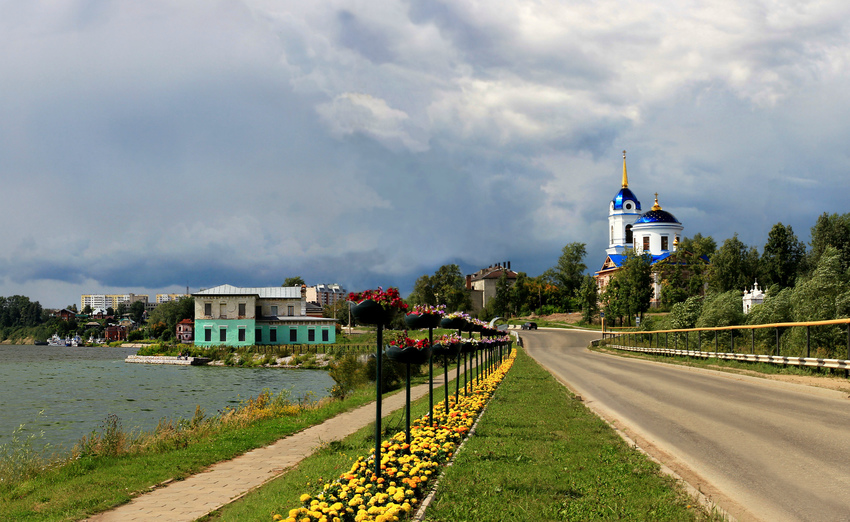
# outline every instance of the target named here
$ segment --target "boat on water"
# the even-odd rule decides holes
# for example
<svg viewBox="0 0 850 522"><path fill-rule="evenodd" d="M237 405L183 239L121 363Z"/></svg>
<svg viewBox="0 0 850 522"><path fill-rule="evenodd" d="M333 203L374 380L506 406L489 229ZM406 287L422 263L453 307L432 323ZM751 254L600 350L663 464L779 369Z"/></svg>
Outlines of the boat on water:
<svg viewBox="0 0 850 522"><path fill-rule="evenodd" d="M33 344L36 346L46 346L49 344L48 341L35 341Z"/></svg>
<svg viewBox="0 0 850 522"><path fill-rule="evenodd" d="M70 338L66 337L65 339L60 338L55 332L53 336L48 339L47 344L50 346L71 346L71 342Z"/></svg>

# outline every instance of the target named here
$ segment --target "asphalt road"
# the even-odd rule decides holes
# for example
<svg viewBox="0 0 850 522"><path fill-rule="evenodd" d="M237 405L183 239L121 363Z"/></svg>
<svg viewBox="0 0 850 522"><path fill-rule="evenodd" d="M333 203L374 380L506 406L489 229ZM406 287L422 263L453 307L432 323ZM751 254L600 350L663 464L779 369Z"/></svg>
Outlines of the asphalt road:
<svg viewBox="0 0 850 522"><path fill-rule="evenodd" d="M522 331L527 352L583 399L585 403L637 442L640 447L660 460L738 520L786 521L850 521L850 399L843 393L749 377L589 352L585 347L600 334L558 330Z"/></svg>

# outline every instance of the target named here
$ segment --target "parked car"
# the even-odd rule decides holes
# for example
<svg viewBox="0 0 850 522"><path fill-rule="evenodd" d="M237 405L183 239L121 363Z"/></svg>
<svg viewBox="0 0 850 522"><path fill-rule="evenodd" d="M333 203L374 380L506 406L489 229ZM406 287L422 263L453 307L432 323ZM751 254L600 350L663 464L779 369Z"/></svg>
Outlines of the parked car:
<svg viewBox="0 0 850 522"><path fill-rule="evenodd" d="M538 328L537 323L533 322L525 322L521 327L522 330L535 330Z"/></svg>

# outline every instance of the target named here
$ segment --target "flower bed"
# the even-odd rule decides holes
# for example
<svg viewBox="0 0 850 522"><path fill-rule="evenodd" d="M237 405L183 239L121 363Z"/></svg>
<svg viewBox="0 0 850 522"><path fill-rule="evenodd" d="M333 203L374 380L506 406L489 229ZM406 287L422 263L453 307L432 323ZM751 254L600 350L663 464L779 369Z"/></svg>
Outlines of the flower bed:
<svg viewBox="0 0 850 522"><path fill-rule="evenodd" d="M367 457L359 457L349 471L334 481L325 485L323 490L315 495L305 494L301 496L302 507L289 510L288 518L277 513L272 519L290 522L394 522L405 519L414 512L435 480L441 467L449 461L512 364L516 354L514 350L496 370L478 384L473 385L471 391L456 403L450 397L450 407L447 415L443 404L436 406L432 424L427 415L416 420L411 428L411 442L409 446L405 443L405 432L396 433L390 440L382 442L381 461L382 478L376 478L374 471L374 451Z"/></svg>

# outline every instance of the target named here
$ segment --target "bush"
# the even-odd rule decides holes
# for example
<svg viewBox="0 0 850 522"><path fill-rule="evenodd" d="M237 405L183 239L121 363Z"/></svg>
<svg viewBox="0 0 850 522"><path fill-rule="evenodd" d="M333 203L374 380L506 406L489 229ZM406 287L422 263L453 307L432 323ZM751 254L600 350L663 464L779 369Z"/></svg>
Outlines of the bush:
<svg viewBox="0 0 850 522"><path fill-rule="evenodd" d="M367 364L359 359L357 355L353 354L347 354L330 365L328 371L329 375L333 378L336 384L331 388L330 392L333 397L339 399L343 399L352 391L359 386L369 382L370 378L367 374Z"/></svg>
<svg viewBox="0 0 850 522"><path fill-rule="evenodd" d="M127 336L127 341L138 341L143 340L144 336L141 330L134 330L130 332L129 332Z"/></svg>

